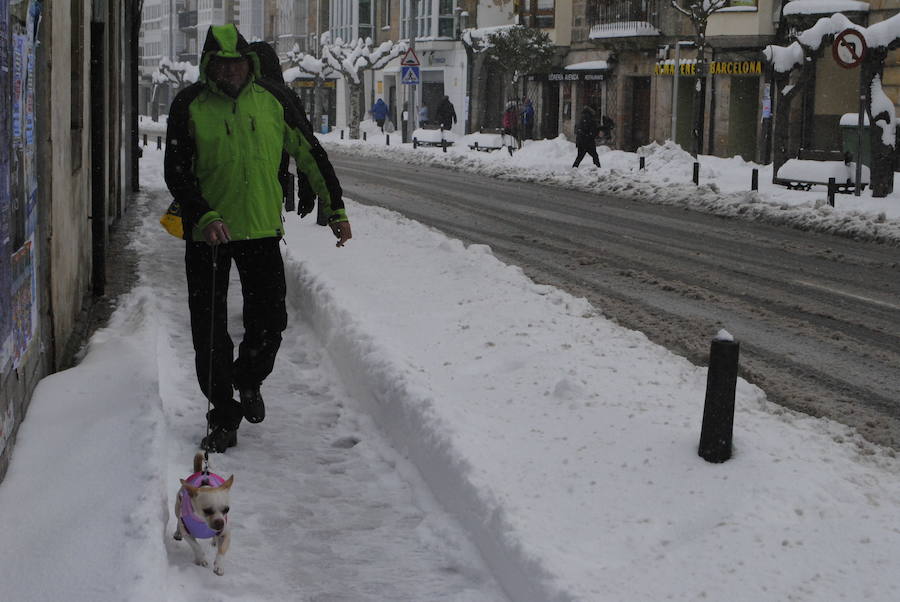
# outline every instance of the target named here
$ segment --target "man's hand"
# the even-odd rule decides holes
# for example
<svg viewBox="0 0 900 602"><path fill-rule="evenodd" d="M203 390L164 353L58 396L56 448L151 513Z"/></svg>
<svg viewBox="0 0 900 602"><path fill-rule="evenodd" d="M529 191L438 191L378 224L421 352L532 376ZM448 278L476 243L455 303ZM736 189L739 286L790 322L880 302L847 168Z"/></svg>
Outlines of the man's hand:
<svg viewBox="0 0 900 602"><path fill-rule="evenodd" d="M226 224L220 220L216 220L207 225L202 232L205 240L208 244L213 246L230 242L230 233Z"/></svg>
<svg viewBox="0 0 900 602"><path fill-rule="evenodd" d="M332 230L335 236L339 239L335 247L341 247L352 238L352 233L350 223L346 221L342 222L335 222L330 224Z"/></svg>

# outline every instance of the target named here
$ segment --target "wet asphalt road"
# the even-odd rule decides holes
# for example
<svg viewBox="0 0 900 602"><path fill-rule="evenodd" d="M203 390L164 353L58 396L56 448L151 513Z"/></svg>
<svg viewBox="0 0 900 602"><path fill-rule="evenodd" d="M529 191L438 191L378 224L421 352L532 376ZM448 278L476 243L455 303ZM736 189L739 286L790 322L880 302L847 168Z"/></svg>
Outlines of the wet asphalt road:
<svg viewBox="0 0 900 602"><path fill-rule="evenodd" d="M588 299L610 319L646 334L650 339L699 364L707 364L710 339L723 327L741 342L741 376L765 389L771 401L817 416L826 416L857 428L870 441L900 448L900 248L760 223L718 217L683 209L526 183L505 181L441 168L415 166L369 157L363 159L333 151L329 152L348 198L363 203L387 207L469 243L488 244L500 259L519 266L537 282L551 284Z"/></svg>

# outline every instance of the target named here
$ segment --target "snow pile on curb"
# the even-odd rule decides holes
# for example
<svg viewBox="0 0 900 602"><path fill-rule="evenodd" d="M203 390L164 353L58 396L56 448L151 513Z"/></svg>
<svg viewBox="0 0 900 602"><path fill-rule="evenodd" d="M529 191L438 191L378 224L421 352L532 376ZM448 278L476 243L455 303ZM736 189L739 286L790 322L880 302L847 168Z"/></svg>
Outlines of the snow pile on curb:
<svg viewBox="0 0 900 602"><path fill-rule="evenodd" d="M849 598L865 590L872 600L893 600L900 589L900 574L889 578L884 570L900 549L900 532L892 527L900 507L900 467L890 451L866 445L846 426L785 411L766 402L762 390L738 380L734 458L725 465L708 465L696 455L707 371L598 316L587 302L553 287L534 284L518 268L501 263L485 245L467 245L390 211L347 201L358 234L348 247L335 251L331 233L308 222L287 221L287 268L290 297L321 338L354 397L360 399L397 448L415 464L443 506L460 521L510 598L521 602L678 599L785 600L802 588L805 600Z"/></svg>
<svg viewBox="0 0 900 602"><path fill-rule="evenodd" d="M653 143L632 154L599 146L602 170L583 165L578 169L571 168L576 148L562 135L552 140L530 141L512 156L502 150L489 153L469 149L466 137L444 153L440 148L412 148L412 144L397 144L400 135L391 136L391 146L384 145L384 136L369 136L367 143L360 140L340 140L339 134L333 132L320 138L328 149L394 160L405 164L443 167L505 179L537 183L600 194L612 194L636 200L688 208L727 217L753 220L895 245L900 244L900 181L895 187L896 193L884 199L873 199L869 190L861 198L839 194L835 209L827 204L827 191L821 186L809 192L788 190L772 183L772 167L753 164L738 158L701 157L700 186L692 184L693 157L671 141L661 145ZM759 172L759 191L750 191L751 171L755 167ZM639 154L646 157L646 170L638 170Z"/></svg>

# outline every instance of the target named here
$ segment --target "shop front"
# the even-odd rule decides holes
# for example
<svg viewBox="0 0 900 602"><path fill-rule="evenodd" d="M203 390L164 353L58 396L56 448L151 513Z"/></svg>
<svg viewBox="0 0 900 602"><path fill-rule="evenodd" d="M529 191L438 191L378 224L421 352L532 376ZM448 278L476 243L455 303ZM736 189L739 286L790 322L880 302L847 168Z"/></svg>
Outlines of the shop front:
<svg viewBox="0 0 900 602"><path fill-rule="evenodd" d="M763 84L764 66L755 53L724 53L708 62L707 91L704 130L710 134L704 137L704 152L720 156L740 156L746 160L757 160L761 158L759 141L762 135L763 110L766 90ZM660 131L686 149L692 148L692 137L696 76L696 62L693 58L677 62L670 60L657 62L654 69L658 93L666 97L659 105L673 107L670 125L660 122Z"/></svg>

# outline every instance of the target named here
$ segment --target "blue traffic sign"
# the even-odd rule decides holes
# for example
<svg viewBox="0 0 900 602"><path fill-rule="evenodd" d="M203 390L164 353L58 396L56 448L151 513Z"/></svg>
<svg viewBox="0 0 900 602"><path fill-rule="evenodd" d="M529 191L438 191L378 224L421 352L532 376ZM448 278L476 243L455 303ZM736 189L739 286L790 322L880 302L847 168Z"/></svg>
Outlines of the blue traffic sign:
<svg viewBox="0 0 900 602"><path fill-rule="evenodd" d="M403 84L416 85L420 84L420 68L417 66L402 66L401 81Z"/></svg>

